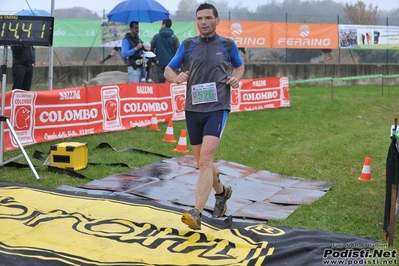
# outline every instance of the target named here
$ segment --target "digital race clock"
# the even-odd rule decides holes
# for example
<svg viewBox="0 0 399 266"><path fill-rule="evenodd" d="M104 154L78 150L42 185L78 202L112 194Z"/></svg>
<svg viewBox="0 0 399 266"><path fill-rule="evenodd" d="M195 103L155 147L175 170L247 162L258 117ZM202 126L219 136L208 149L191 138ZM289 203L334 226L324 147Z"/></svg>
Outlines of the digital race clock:
<svg viewBox="0 0 399 266"><path fill-rule="evenodd" d="M52 46L53 42L53 35L54 17L46 16L28 16L6 15L0 15L0 45L25 45L48 46Z"/></svg>

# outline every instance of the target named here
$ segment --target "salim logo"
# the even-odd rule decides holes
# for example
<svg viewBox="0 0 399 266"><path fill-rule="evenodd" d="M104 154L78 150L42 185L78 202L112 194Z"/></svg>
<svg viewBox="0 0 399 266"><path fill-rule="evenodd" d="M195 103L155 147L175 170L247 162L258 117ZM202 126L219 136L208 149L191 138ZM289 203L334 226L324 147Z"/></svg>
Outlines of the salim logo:
<svg viewBox="0 0 399 266"><path fill-rule="evenodd" d="M326 46L326 47L331 45L331 39L327 38L318 38L316 37L312 38L312 33L309 26L306 24L302 24L298 29L297 33L298 37L290 37L288 38L284 37L280 37L277 41L278 45L281 45L286 44L287 47L292 46L302 46L306 47L313 46ZM292 33L291 31L291 35L293 35Z"/></svg>
<svg viewBox="0 0 399 266"><path fill-rule="evenodd" d="M239 48L240 47L241 47L249 45L255 45L262 46L266 44L266 39L262 37L240 37L240 36L244 31L242 25L239 23L233 23L230 27L230 32L233 37L232 39L235 41Z"/></svg>

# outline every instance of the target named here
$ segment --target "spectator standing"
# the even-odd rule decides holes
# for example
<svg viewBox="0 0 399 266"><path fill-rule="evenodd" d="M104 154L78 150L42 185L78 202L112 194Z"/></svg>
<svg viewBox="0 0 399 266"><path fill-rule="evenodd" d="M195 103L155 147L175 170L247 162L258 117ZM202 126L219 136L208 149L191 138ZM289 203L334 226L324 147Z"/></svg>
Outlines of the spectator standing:
<svg viewBox="0 0 399 266"><path fill-rule="evenodd" d="M223 216L227 209L226 201L231 197L232 191L230 186L222 184L219 177L219 172L212 162L221 138L231 106L231 88L239 88L239 82L243 75L245 68L234 40L220 36L216 32L216 27L221 22L216 9L212 4L205 3L199 5L196 11L196 22L200 35L183 41L174 57L165 69L165 78L170 82L180 84L187 81L186 90L185 115L187 129L192 149L199 171L199 176L197 181L195 207L182 215L181 221L192 229L197 230L201 229L202 213L213 187L216 193L213 217L217 218ZM176 70L182 66L183 71L177 75Z"/></svg>
<svg viewBox="0 0 399 266"><path fill-rule="evenodd" d="M35 48L32 46L11 46L12 56L13 57L12 68L13 84L12 89L19 89L27 91L30 91L32 82L35 63Z"/></svg>
<svg viewBox="0 0 399 266"><path fill-rule="evenodd" d="M159 62L157 65L157 71L158 83L165 83L166 81L164 76L164 72L165 68L168 64L175 54L180 44L178 38L174 35L174 31L171 28L173 22L169 19L162 21L161 28L157 34L152 38L151 43L152 49L156 55Z"/></svg>
<svg viewBox="0 0 399 266"><path fill-rule="evenodd" d="M138 83L140 82L141 73L142 59L142 42L139 37L138 32L139 34L139 23L136 21L132 21L129 25L129 30L122 41L122 56L126 62L128 72L129 82L133 82Z"/></svg>

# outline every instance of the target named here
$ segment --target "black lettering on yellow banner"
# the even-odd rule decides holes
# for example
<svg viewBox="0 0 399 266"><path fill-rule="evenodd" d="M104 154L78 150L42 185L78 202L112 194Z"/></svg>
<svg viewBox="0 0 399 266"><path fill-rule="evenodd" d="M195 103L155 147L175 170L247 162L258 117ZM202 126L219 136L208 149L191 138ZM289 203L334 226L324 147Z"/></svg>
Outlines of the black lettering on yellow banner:
<svg viewBox="0 0 399 266"><path fill-rule="evenodd" d="M284 234L283 230L265 225L253 225L240 229L220 229L204 222L201 231L191 231L180 221L181 213L176 211L145 204L140 204L104 198L94 198L71 195L37 189L17 187L0 187L0 227L3 228L0 237L0 253L17 254L21 256L42 258L46 260L61 261L67 264L76 265L92 264L101 265L192 265L263 265L267 257L272 255L275 248L265 241L259 241L259 236L279 236Z"/></svg>

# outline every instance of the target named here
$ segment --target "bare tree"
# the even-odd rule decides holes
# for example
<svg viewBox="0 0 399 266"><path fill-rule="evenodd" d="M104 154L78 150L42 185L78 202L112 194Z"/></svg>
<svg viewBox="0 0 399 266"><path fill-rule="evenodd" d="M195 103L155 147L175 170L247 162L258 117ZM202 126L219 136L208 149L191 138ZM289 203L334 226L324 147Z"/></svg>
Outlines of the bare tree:
<svg viewBox="0 0 399 266"><path fill-rule="evenodd" d="M352 24L365 25L373 25L378 24L379 18L381 14L381 12L379 8L377 3L374 7L371 3L367 6L366 5L363 1L359 0L354 4L350 4L346 3L344 8L343 10L344 12L347 16L348 21Z"/></svg>
<svg viewBox="0 0 399 266"><path fill-rule="evenodd" d="M354 4L350 4L346 3L343 10L346 15L348 20L350 24L365 25L378 25L379 18L382 12L379 9L378 4L374 5L370 3L367 7L363 1L359 0ZM380 61L385 58L386 51L380 50L367 51L363 50L356 50L354 54L357 54L359 64L360 63L371 63L373 62L384 63ZM350 51L351 55L353 53Z"/></svg>

